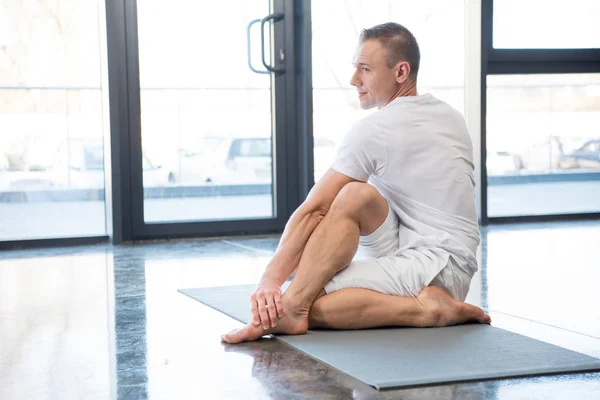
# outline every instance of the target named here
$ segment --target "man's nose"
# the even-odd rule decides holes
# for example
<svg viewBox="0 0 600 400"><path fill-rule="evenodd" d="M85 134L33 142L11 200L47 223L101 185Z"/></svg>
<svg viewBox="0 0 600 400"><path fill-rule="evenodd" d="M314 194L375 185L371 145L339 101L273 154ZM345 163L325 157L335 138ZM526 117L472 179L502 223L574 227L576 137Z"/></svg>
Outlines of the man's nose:
<svg viewBox="0 0 600 400"><path fill-rule="evenodd" d="M356 86L356 87L360 86L360 80L359 80L357 75L358 73L358 71L355 71L350 81L350 83L352 86Z"/></svg>

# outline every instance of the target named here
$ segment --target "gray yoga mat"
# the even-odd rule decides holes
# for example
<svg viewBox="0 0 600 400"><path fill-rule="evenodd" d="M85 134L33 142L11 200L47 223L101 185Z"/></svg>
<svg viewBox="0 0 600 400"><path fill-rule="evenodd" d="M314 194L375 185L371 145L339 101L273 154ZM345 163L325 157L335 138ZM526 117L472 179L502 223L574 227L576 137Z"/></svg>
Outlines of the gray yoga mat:
<svg viewBox="0 0 600 400"><path fill-rule="evenodd" d="M441 328L387 328L349 331L313 330L304 335L293 336L277 335L276 339L336 369L379 389L479 380L573 372L600 371L600 360L592 357L488 325L476 324L467 324ZM178 291L243 323L249 323L249 297L255 285L182 289Z"/></svg>

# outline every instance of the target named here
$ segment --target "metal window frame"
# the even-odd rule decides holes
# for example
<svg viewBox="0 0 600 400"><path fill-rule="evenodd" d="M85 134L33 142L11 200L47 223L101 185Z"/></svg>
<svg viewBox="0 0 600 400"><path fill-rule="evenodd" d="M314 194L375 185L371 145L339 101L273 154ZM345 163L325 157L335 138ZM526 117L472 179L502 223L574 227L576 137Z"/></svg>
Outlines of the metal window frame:
<svg viewBox="0 0 600 400"><path fill-rule="evenodd" d="M105 0L106 16L107 51L110 129L110 171L107 183L111 188L110 204L106 205L111 208L112 222L112 228L109 234L114 243L121 243L132 239L132 230L130 184L130 162L129 158L130 146L128 133L130 116L128 85L129 80L126 36L126 2L122 0Z"/></svg>
<svg viewBox="0 0 600 400"><path fill-rule="evenodd" d="M493 49L493 0L482 0L481 17L481 113L481 189L481 224L506 223L566 221L600 219L600 212L584 213L573 214L569 213L545 215L533 215L498 217L488 217L488 182L486 161L487 139L486 121L487 107L487 75L535 74L600 73L600 49Z"/></svg>
<svg viewBox="0 0 600 400"><path fill-rule="evenodd" d="M56 238L34 239L0 241L0 251L28 249L43 248L49 248L71 246L88 246L92 245L105 244L109 242L109 236L93 236L91 237L76 237Z"/></svg>

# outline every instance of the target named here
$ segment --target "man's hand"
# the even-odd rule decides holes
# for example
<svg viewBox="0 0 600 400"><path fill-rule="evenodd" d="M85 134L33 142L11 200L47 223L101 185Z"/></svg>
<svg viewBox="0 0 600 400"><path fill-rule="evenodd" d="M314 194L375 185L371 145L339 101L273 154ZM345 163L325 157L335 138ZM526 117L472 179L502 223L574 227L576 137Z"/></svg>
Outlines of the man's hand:
<svg viewBox="0 0 600 400"><path fill-rule="evenodd" d="M252 317L253 325L257 326L262 325L263 329L276 326L278 319L282 318L284 312L281 297L281 285L273 279L262 279L257 286L257 287L250 297Z"/></svg>

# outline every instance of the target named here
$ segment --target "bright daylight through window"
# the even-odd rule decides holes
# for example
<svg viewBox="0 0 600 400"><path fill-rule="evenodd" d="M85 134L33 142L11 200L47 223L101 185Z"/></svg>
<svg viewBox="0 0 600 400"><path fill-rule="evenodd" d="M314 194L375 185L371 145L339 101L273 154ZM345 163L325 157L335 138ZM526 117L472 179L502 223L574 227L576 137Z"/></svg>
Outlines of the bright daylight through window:
<svg viewBox="0 0 600 400"><path fill-rule="evenodd" d="M103 91L101 75L101 43L100 24L104 17L99 15L99 3L95 1L64 0L59 2L43 0L33 2L19 0L0 3L0 240L11 240L105 235L103 136L103 106Z"/></svg>
<svg viewBox="0 0 600 400"><path fill-rule="evenodd" d="M254 66L264 70L260 61L260 23L249 26L253 20L263 18L269 14L269 2L265 0L212 2L207 10L206 3L183 0L165 1L137 1L139 50L142 145L143 149L144 219L146 223L225 220L253 218L270 218L273 214L273 183L271 78L269 74L258 74L249 69L247 34L249 29L252 47L250 56ZM227 29L223 29L223 20L214 16L227 15Z"/></svg>
<svg viewBox="0 0 600 400"><path fill-rule="evenodd" d="M600 48L600 2L596 0L571 0L567 3L551 2L544 0L494 0L493 17L493 47L497 49L507 48L528 49L567 49ZM532 26L532 15L535 19L535 27Z"/></svg>
<svg viewBox="0 0 600 400"><path fill-rule="evenodd" d="M232 220L276 217L274 172L284 167L275 165L273 116L274 81L270 73L252 71L248 64L261 71L260 20L271 12L268 0L211 2L210 12L203 12L204 2L146 0L137 2L143 173L145 223ZM13 240L105 235L104 166L107 96L103 80L105 21L102 2L67 0L16 1L0 2L0 240ZM487 81L487 133L488 213L489 217L594 212L599 211L600 191L597 178L587 179L600 173L600 74L556 74L552 75L489 75ZM335 156L338 144L353 122L376 110L360 110L356 89L349 84L353 71L352 63L361 29L392 20L413 31L422 52L417 91L429 92L465 114L465 0L325 0L311 2L314 159L314 176L316 181L326 172ZM495 48L600 48L600 2L593 0L573 0L568 7L544 7L545 1L495 0L493 43ZM578 21L577 25L557 32L552 25L559 20ZM545 18L537 19L539 29L529 29L530 16L543 9ZM227 15L227 30L220 19L214 15ZM266 29L265 47L273 40Z"/></svg>
<svg viewBox="0 0 600 400"><path fill-rule="evenodd" d="M493 217L523 215L543 215L569 213L597 212L600 208L600 185L594 177L600 174L600 74L556 74L552 75L524 75L488 76L487 99L487 120L488 216Z"/></svg>

